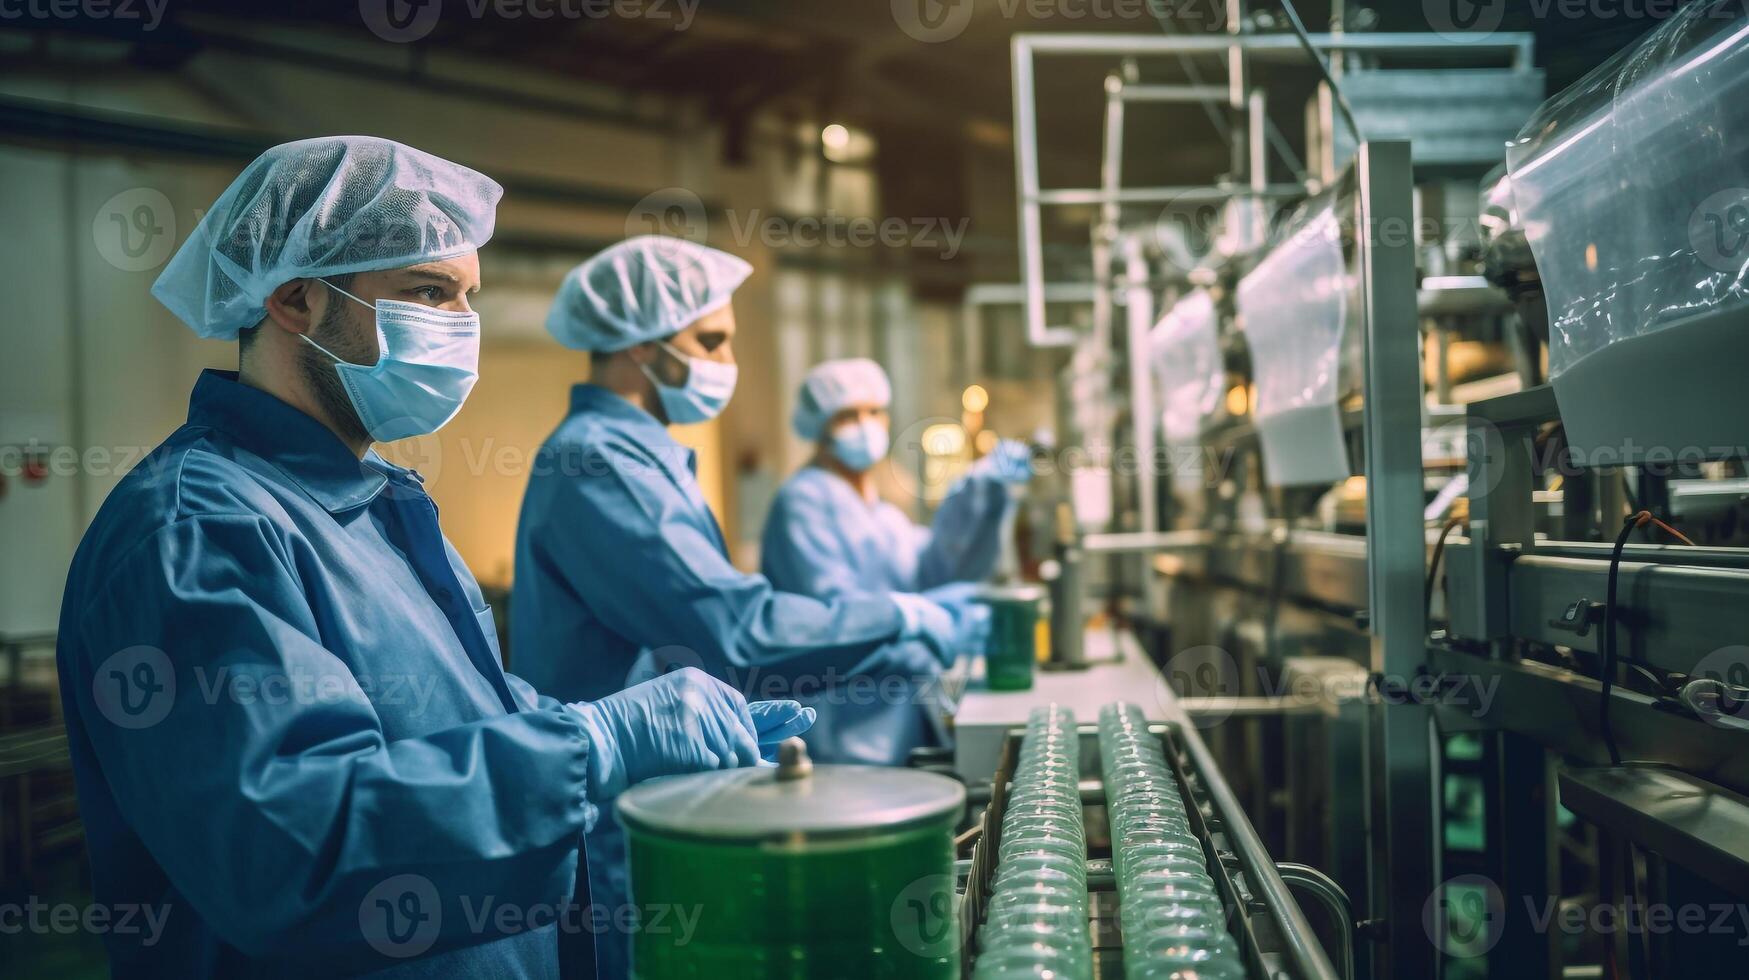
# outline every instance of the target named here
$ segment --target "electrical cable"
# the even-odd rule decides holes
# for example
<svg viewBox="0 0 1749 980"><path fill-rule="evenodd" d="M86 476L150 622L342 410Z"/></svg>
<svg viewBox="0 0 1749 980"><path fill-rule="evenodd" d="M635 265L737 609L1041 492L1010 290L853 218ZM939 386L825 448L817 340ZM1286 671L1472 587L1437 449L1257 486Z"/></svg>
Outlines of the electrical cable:
<svg viewBox="0 0 1749 980"><path fill-rule="evenodd" d="M1464 518L1454 516L1446 521L1437 539L1430 561L1424 592L1424 623L1431 623L1431 606L1437 580L1447 541L1452 531L1467 523Z"/></svg>
<svg viewBox="0 0 1749 980"><path fill-rule="evenodd" d="M1602 638L1603 656L1600 672L1601 694L1599 709L1599 729L1613 766L1620 766L1622 762L1614 737L1610 717L1611 694L1617 667L1617 646L1616 627L1619 568L1627 541L1635 530L1649 524L1653 524L1689 546L1693 546L1693 541L1676 529L1645 510L1639 510L1625 519L1612 548L1608 574Z"/></svg>
<svg viewBox="0 0 1749 980"><path fill-rule="evenodd" d="M1365 141L1347 98L1333 76L1326 60L1313 44L1291 0L1281 0L1284 12L1304 48L1319 70L1325 82L1330 88L1338 108L1353 136L1357 146Z"/></svg>

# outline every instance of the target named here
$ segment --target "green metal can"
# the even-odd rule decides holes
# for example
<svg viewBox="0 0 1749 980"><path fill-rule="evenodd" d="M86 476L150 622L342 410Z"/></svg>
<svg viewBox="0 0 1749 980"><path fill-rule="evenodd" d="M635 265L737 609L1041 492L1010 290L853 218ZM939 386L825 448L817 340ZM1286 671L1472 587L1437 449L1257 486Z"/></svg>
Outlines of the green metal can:
<svg viewBox="0 0 1749 980"><path fill-rule="evenodd" d="M985 654L987 686L994 691L1030 690L1039 654L1042 616L1045 594L1041 587L1030 585L988 586L978 592L977 600L989 606L992 616L990 635Z"/></svg>
<svg viewBox="0 0 1749 980"><path fill-rule="evenodd" d="M653 780L622 794L617 808L628 837L633 902L642 917L632 943L634 977L638 980L958 980L960 960L952 839L966 796L959 782L930 773L876 767L807 765L804 753L798 766L708 772Z"/></svg>

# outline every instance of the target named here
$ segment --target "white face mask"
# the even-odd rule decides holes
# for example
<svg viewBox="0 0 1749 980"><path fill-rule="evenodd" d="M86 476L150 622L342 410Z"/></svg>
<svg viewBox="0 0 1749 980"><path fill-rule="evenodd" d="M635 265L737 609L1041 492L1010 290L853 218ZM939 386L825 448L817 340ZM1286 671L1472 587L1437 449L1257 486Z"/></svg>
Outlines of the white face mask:
<svg viewBox="0 0 1749 980"><path fill-rule="evenodd" d="M380 300L373 305L322 279L330 288L375 311L379 356L375 365L359 365L341 359L303 334L303 339L334 360L337 372L361 423L374 441L389 441L434 433L456 415L477 380L481 325L479 314L445 311L406 301Z"/></svg>
<svg viewBox="0 0 1749 980"><path fill-rule="evenodd" d="M655 386L669 422L675 424L689 424L707 421L719 415L732 398L738 379L738 366L686 355L663 341L658 341L674 357L687 364L688 374L685 384L677 387L663 383L647 366L641 366L644 373Z"/></svg>
<svg viewBox="0 0 1749 980"><path fill-rule="evenodd" d="M833 455L848 468L857 472L865 472L885 457L888 451L890 438L887 426L875 418L866 418L859 422L846 423L832 431L830 445Z"/></svg>

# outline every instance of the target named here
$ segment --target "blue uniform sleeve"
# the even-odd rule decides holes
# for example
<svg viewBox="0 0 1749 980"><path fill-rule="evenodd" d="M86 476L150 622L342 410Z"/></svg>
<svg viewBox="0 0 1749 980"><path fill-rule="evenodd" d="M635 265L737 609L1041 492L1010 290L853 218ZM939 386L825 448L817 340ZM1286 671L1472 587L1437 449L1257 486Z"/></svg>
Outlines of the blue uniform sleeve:
<svg viewBox="0 0 1749 980"><path fill-rule="evenodd" d="M774 590L766 578L736 569L697 520L690 502L653 464L626 446L611 443L590 449L578 474L556 482L547 507L548 523L538 529L545 557L607 627L651 650L677 646L689 652L707 672L746 687L760 676L795 679L818 677L829 672L871 673L914 658L882 649L897 639L904 623L896 605L886 596L864 596L827 602Z"/></svg>
<svg viewBox="0 0 1749 980"><path fill-rule="evenodd" d="M257 515L188 518L159 529L123 554L77 616L75 718L130 826L173 883L223 940L253 957L313 957L327 963L373 960L360 912L388 886L404 904L409 886L426 921L438 924L437 949L501 938L493 928L476 928L481 900L527 908L563 900L572 890L579 842L592 807L585 797L590 745L581 725L564 708L545 706L391 741L351 669L321 644L290 555L268 521ZM116 671L137 682L151 713L128 718L100 694Z"/></svg>
<svg viewBox="0 0 1749 980"><path fill-rule="evenodd" d="M1000 534L1011 503L1007 485L992 475L973 472L952 489L936 511L928 536L919 553L917 591L925 591L951 582L984 580L993 573L1000 551Z"/></svg>

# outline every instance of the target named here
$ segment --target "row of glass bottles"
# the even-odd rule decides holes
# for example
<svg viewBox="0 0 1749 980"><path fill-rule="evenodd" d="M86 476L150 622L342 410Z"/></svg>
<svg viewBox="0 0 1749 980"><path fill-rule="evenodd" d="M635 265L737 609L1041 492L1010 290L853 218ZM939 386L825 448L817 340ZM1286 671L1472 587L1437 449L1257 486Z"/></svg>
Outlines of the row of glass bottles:
<svg viewBox="0 0 1749 980"><path fill-rule="evenodd" d="M1136 706L1120 702L1105 706L1099 716L1099 739L1117 886L1126 979L1241 980L1246 976L1236 943L1225 927L1225 909L1209 873L1201 841L1190 826L1184 802L1158 737L1150 732L1144 715Z"/></svg>
<svg viewBox="0 0 1749 980"><path fill-rule="evenodd" d="M1029 718L1002 823L997 863L973 974L974 980L1015 980L1019 978L1070 980L1092 976L1086 873L1086 843L1079 789L1079 744L1074 714L1056 704L1034 709Z"/></svg>

